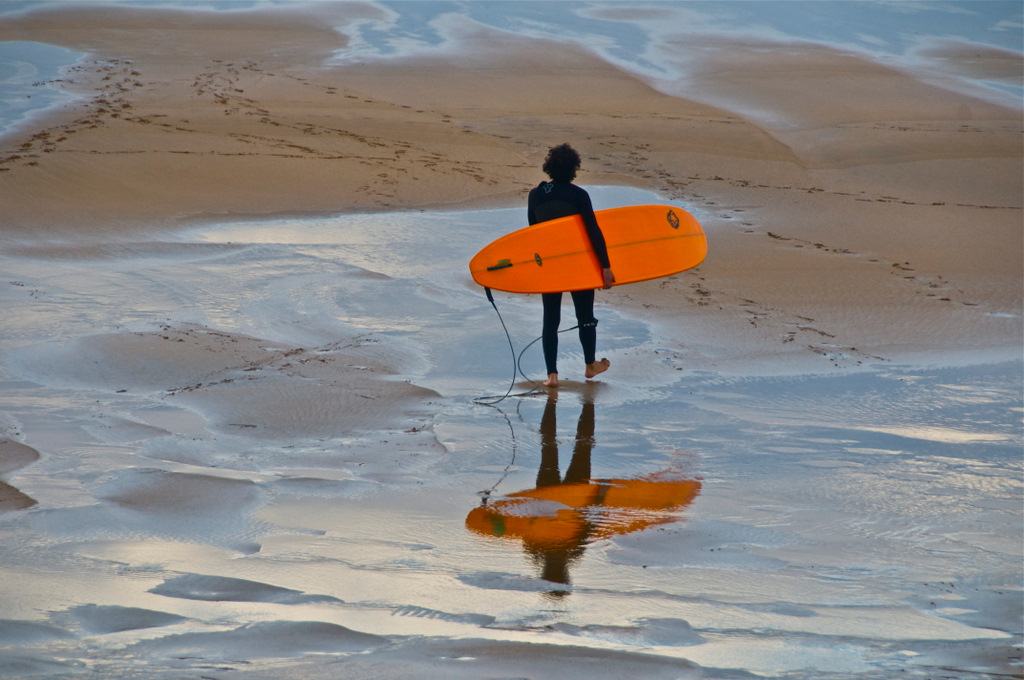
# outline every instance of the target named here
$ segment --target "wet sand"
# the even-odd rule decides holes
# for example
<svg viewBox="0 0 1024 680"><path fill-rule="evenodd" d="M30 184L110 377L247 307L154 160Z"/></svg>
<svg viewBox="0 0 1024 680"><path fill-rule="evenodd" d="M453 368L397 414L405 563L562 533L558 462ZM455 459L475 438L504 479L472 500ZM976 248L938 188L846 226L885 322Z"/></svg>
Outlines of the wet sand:
<svg viewBox="0 0 1024 680"><path fill-rule="evenodd" d="M907 71L828 47L712 38L675 47L690 76L670 83L644 79L577 47L521 37L455 19L446 28L452 49L384 60L345 61L346 28L381 15L378 7L353 4L284 11L214 13L73 7L0 18L0 40L36 40L90 53L57 84L82 100L0 137L1 368L0 521L8 539L4 661L17 672L56 677L90 668L122 677L175 677L178 672L239 677L474 677L499 675L567 677L820 677L937 669L960 679L1019 672L1021 294L1023 281L1021 112L944 83L940 71ZM593 383L565 369L556 436L545 439L546 396L521 398L498 414L472 398L505 390L511 369L500 327L464 267L478 247L525 221L523 204L548 146L564 140L580 149L597 206L658 200L693 211L709 235L710 257L693 272L600 293L601 343L613 369ZM642 478L700 485L699 495L658 508L656 523L557 496L530 501L576 507L552 530L574 537L554 548L527 531L485 537L464 522L477 504L535 488L554 441L565 469L592 406L593 492ZM1020 73L1020 55L936 43L929 58L986 81ZM536 301L503 295L497 300L520 348L534 336ZM560 586L542 566L560 549L572 575ZM569 335L563 361L579 360Z"/></svg>

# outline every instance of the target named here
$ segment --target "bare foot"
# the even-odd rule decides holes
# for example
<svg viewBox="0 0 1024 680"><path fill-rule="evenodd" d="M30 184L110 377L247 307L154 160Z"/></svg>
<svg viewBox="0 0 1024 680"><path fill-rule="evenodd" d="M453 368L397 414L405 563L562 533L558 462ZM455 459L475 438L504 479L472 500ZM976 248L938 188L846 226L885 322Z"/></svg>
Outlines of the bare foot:
<svg viewBox="0 0 1024 680"><path fill-rule="evenodd" d="M558 373L549 373L547 379L543 383L544 386L551 387L558 387Z"/></svg>
<svg viewBox="0 0 1024 680"><path fill-rule="evenodd" d="M610 366L610 361L606 358L602 358L602 359L586 366L585 375L587 379L593 378L599 374L605 372Z"/></svg>

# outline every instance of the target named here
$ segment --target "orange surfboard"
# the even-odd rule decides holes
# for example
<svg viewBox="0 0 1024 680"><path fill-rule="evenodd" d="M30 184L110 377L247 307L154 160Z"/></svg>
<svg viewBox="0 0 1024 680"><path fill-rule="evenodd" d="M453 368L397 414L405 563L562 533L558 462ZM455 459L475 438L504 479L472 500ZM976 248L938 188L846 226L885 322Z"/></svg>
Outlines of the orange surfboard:
<svg viewBox="0 0 1024 680"><path fill-rule="evenodd" d="M701 491L701 481L677 478L666 470L639 479L593 479L586 482L559 484L513 493L472 510L466 518L466 527L481 535L521 539L530 546L546 550L577 547L586 541L626 534L662 524L678 521L683 508L690 504Z"/></svg>
<svg viewBox="0 0 1024 680"><path fill-rule="evenodd" d="M588 239L581 217L571 216L533 225L508 234L490 243L471 259L469 266L474 281L487 288L514 293L545 293L601 288L603 283L600 265ZM604 236L617 286L671 275L695 267L703 261L707 252L706 237L697 220L682 208L664 205L643 205L595 211L597 222Z"/></svg>

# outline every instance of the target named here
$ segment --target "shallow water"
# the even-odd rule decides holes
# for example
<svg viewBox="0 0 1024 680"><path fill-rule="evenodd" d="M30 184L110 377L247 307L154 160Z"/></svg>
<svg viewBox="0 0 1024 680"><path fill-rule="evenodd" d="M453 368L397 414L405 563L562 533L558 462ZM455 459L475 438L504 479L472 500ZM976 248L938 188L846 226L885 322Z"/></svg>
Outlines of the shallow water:
<svg viewBox="0 0 1024 680"><path fill-rule="evenodd" d="M64 106L74 102L77 97L59 89L59 82L65 69L75 64L84 55L64 48L28 41L0 42L0 135L30 123L32 118L42 112L58 106Z"/></svg>
<svg viewBox="0 0 1024 680"><path fill-rule="evenodd" d="M821 44L903 67L927 65L919 52L939 39L1024 53L1024 16L1018 3L1001 1L904 3L841 1L819 2L701 0L682 3L588 2L380 2L390 12L386 20L362 22L356 26L354 43L338 54L339 61L408 55L452 48L459 24L467 20L491 28L533 38L576 43L627 70L667 86L688 76L673 46L697 36L798 44ZM985 86L1008 93L1018 100L1024 93L1018 78L984 82Z"/></svg>
<svg viewBox="0 0 1024 680"><path fill-rule="evenodd" d="M437 676L527 675L508 645L525 642L560 645L565 657L603 663L604 671L638 667L637 677L738 677L837 678L934 677L972 678L1019 671L1021 522L1021 362L882 365L832 373L749 378L689 370L655 341L655 328L599 303L601 349L614 366L602 382L567 381L553 404L543 395L513 396L489 408L474 399L504 393L512 380L512 355L497 317L464 266L478 247L522 223L522 209L266 220L200 226L168 241L25 244L0 256L0 434L40 450L40 460L4 474L3 479L39 505L0 514L0 568L5 584L0 626L0 667L51 678L90 670L106 677L181 677L181 673L257 677L336 677L352 664L432 663ZM539 301L500 293L496 300L518 353L539 331ZM341 432L334 424L353 409L385 410L392 403L413 404L413 415L392 414L383 429ZM392 367L394 399L359 398L361 370L379 384L379 365ZM595 188L597 208L659 201L646 191ZM537 485L549 479L556 452L562 479L589 461L591 485ZM658 507L638 507L626 492L645 481L643 497L665 497ZM571 333L563 341L566 378L580 359ZM541 372L536 344L521 362L528 378ZM558 664L537 646L517 656ZM584 664L564 677L602 677ZM482 506L505 515L478 523ZM513 393L532 388L520 375Z"/></svg>
<svg viewBox="0 0 1024 680"><path fill-rule="evenodd" d="M379 20L363 20L339 29L352 40L330 63L343 64L461 49L458 38L461 26L476 25L537 39L574 42L676 96L691 69L676 45L696 37L826 45L900 68L928 72L940 87L966 88L970 94L1018 109L1024 96L1020 72L1010 77L977 78L958 72L954 64L927 54L927 49L945 41L1024 54L1024 13L1017 1L971 0L928 2L792 2L788 0L659 2L639 3L631 1L573 2L460 2L409 0L371 3L383 11ZM60 68L73 66L83 55L41 43L0 42L0 132L48 107L66 103L69 98L48 84L58 79ZM226 1L126 0L117 4L205 11L237 11L280 8L295 4L289 0L230 0ZM8 0L0 5L0 19L6 14L58 7L53 0ZM743 101L708 101L724 107L743 107ZM687 90L683 96L700 99L702 92ZM699 59L700 49L685 53L688 59ZM757 118L758 110L736 111Z"/></svg>

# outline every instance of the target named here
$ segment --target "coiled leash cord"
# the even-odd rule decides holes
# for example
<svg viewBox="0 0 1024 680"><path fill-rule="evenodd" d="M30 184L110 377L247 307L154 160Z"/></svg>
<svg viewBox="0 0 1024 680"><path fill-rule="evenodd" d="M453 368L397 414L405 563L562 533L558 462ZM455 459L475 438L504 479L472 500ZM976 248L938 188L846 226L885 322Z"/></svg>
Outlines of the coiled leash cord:
<svg viewBox="0 0 1024 680"><path fill-rule="evenodd" d="M523 397L535 394L543 387L542 383L529 378L521 368L521 361L524 353L542 337L537 337L522 349L517 357L508 329L493 298L491 290L485 287L486 296L497 314L507 339L513 359L513 376L509 387L505 394L500 396L486 396L474 398L473 402L481 405L492 406L511 396L516 397ZM534 385L533 389L512 395L517 375L521 375L526 380ZM577 330L578 326L557 331L561 333Z"/></svg>

